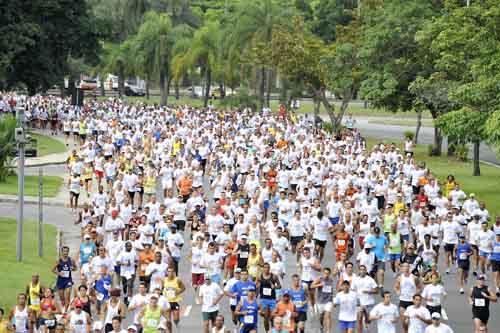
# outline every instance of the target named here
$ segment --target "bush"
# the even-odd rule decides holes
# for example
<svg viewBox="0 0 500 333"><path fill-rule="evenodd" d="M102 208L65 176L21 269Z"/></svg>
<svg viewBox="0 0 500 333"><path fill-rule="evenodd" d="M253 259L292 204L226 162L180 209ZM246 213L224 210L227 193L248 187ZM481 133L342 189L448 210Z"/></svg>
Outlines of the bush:
<svg viewBox="0 0 500 333"><path fill-rule="evenodd" d="M409 140L413 141L414 137L415 137L415 133L412 131L405 131L404 134L405 139L409 139Z"/></svg>
<svg viewBox="0 0 500 333"><path fill-rule="evenodd" d="M468 160L469 147L465 144L456 144L454 148L455 150L455 155L458 161L467 162Z"/></svg>
<svg viewBox="0 0 500 333"><path fill-rule="evenodd" d="M228 96L221 100L220 105L227 108L237 108L239 109L248 107L252 109L253 111L257 110L258 101L257 97L250 95L248 89L244 88L238 90L234 95Z"/></svg>
<svg viewBox="0 0 500 333"><path fill-rule="evenodd" d="M0 182L4 182L10 173L9 167L15 147L14 136L17 123L15 118L9 114L2 117L0 117Z"/></svg>
<svg viewBox="0 0 500 333"><path fill-rule="evenodd" d="M330 134L334 132L334 127L332 123L330 122L326 122L326 121L322 123L322 129L328 133L330 133Z"/></svg>

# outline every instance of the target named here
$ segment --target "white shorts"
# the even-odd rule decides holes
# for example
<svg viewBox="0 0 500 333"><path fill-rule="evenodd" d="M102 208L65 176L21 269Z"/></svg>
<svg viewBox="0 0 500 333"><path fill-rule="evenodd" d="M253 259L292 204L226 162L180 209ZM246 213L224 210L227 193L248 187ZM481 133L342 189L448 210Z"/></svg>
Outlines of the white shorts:
<svg viewBox="0 0 500 333"><path fill-rule="evenodd" d="M332 302L328 302L324 304L317 304L317 309L318 313L329 312L331 313L333 309L333 304Z"/></svg>

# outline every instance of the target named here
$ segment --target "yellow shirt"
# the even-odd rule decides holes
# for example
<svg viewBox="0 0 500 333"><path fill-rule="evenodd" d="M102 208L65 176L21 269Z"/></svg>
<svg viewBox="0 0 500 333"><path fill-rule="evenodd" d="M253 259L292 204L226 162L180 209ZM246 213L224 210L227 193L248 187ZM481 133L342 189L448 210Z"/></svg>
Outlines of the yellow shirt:
<svg viewBox="0 0 500 333"><path fill-rule="evenodd" d="M394 210L395 214L399 214L400 211L405 209L405 204L406 203L397 201L394 205Z"/></svg>
<svg viewBox="0 0 500 333"><path fill-rule="evenodd" d="M175 278L171 280L169 278L165 278L164 283L164 294L169 302L179 302L183 299L181 295L177 295L180 291L180 282L178 277Z"/></svg>
<svg viewBox="0 0 500 333"><path fill-rule="evenodd" d="M41 288L39 283L35 286L33 286L30 282L29 289L29 297L30 309L39 313L40 309Z"/></svg>
<svg viewBox="0 0 500 333"><path fill-rule="evenodd" d="M9 323L7 319L4 319L0 321L0 333L7 333L12 332L8 329L8 325Z"/></svg>

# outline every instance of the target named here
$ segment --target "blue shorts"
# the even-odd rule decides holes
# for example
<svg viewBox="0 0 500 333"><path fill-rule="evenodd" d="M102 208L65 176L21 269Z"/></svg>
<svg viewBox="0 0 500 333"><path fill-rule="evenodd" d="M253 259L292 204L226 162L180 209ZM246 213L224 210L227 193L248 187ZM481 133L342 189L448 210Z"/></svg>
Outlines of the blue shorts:
<svg viewBox="0 0 500 333"><path fill-rule="evenodd" d="M261 304L262 310L267 310L265 309L274 310L276 307L276 300L272 299L267 299L261 298Z"/></svg>
<svg viewBox="0 0 500 333"><path fill-rule="evenodd" d="M339 320L339 327L341 330L354 329L355 327L356 321L345 321Z"/></svg>
<svg viewBox="0 0 500 333"><path fill-rule="evenodd" d="M488 252L487 252L479 250L479 256L483 257L487 257L491 254Z"/></svg>
<svg viewBox="0 0 500 333"><path fill-rule="evenodd" d="M400 260L401 256L400 254L391 254L390 252L389 256L389 260L391 261L395 261Z"/></svg>
<svg viewBox="0 0 500 333"><path fill-rule="evenodd" d="M270 206L269 200L265 200L264 199L263 204L264 209L265 209L267 210Z"/></svg>
<svg viewBox="0 0 500 333"><path fill-rule="evenodd" d="M64 278L58 277L57 280L56 285L56 289L58 290L62 290L70 288L73 286L73 282L71 278Z"/></svg>
<svg viewBox="0 0 500 333"><path fill-rule="evenodd" d="M216 275L211 275L210 277L212 282L219 284L221 282L221 278L220 274L214 274Z"/></svg>
<svg viewBox="0 0 500 333"><path fill-rule="evenodd" d="M407 242L410 240L410 235L408 234L406 235L401 235L402 239Z"/></svg>
<svg viewBox="0 0 500 333"><path fill-rule="evenodd" d="M329 217L330 224L333 225L337 225L339 223L340 217Z"/></svg>

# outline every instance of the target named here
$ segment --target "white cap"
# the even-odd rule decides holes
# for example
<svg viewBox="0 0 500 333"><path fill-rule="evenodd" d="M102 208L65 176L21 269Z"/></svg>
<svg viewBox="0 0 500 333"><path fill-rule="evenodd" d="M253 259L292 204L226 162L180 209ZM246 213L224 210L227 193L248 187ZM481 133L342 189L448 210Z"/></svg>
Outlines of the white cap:
<svg viewBox="0 0 500 333"><path fill-rule="evenodd" d="M135 325L132 325L128 326L127 330L133 330L137 332L138 331L136 326Z"/></svg>

